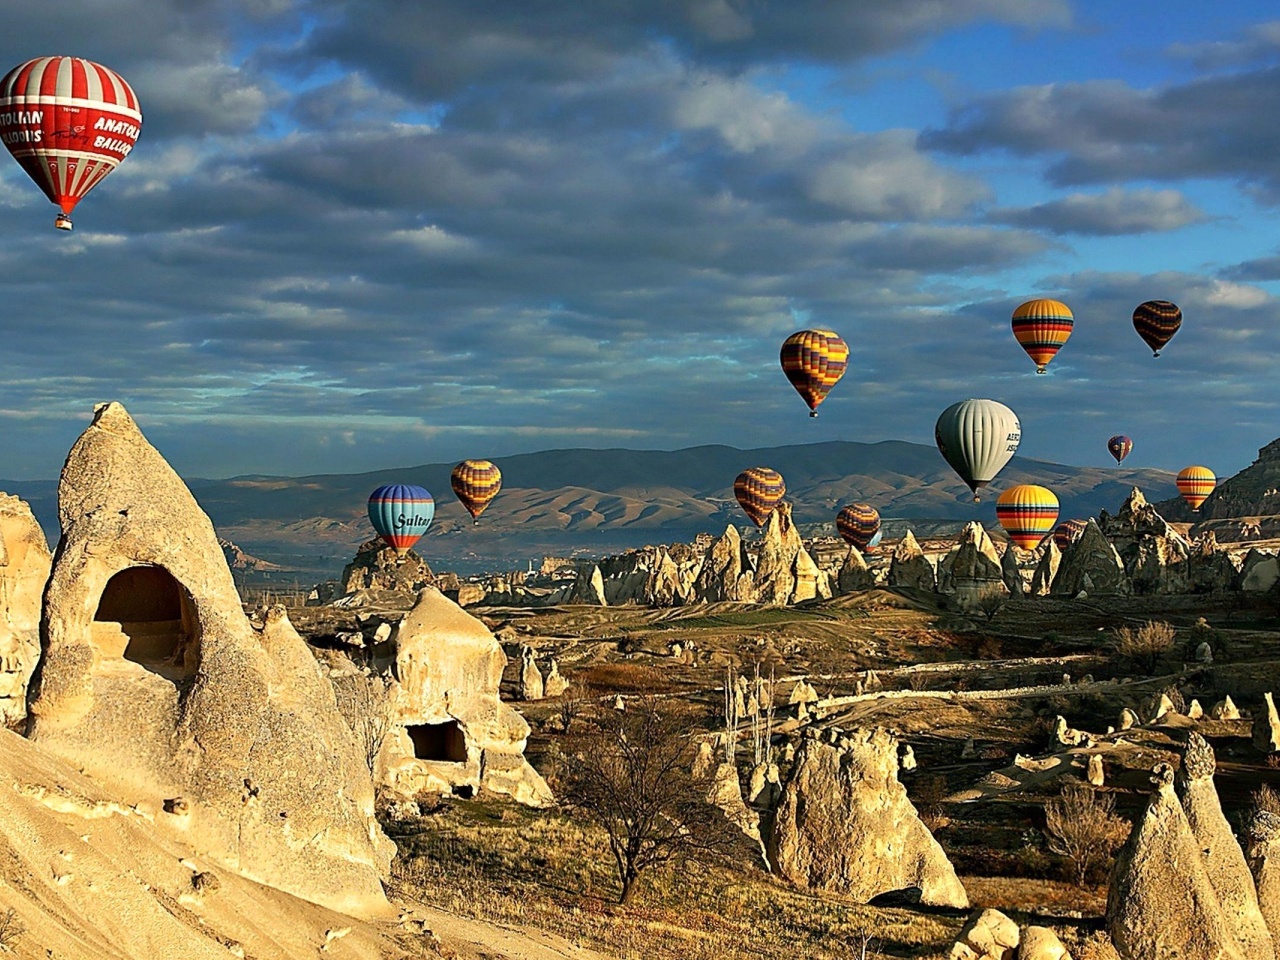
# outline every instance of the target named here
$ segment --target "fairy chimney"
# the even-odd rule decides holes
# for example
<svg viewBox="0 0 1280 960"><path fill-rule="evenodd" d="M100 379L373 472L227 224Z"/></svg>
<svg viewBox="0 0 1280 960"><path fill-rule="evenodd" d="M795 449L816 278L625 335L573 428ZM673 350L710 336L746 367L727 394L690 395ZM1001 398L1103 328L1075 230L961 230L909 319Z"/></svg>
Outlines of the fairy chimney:
<svg viewBox="0 0 1280 960"><path fill-rule="evenodd" d="M356 741L337 710L333 689L297 633L278 615L257 633L246 617L213 527L183 482L145 438L122 405L102 404L68 456L58 488L62 536L44 599L42 621L43 654L29 695L29 738L137 803L157 809L165 799L181 798L186 835L195 850L262 883L346 912L379 912L387 909L379 878L388 871L391 848L374 819L372 782Z"/></svg>
<svg viewBox="0 0 1280 960"><path fill-rule="evenodd" d="M25 718L27 687L40 654L39 625L42 594L51 570L51 557L45 536L27 504L15 496L0 494L0 723L12 725Z"/></svg>

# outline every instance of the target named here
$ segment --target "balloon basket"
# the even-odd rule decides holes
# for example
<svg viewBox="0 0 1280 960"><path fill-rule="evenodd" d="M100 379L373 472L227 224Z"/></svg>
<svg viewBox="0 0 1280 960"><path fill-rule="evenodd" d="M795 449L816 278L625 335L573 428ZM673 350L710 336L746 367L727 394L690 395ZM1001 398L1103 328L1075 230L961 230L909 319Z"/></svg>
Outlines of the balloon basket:
<svg viewBox="0 0 1280 960"><path fill-rule="evenodd" d="M809 417L812 418L817 418L819 413L815 410L811 410L809 413Z"/></svg>
<svg viewBox="0 0 1280 960"><path fill-rule="evenodd" d="M1153 352L1153 357L1160 357L1161 355L1160 350L1159 352L1158 350Z"/></svg>
<svg viewBox="0 0 1280 960"><path fill-rule="evenodd" d="M63 213L59 213L55 219L55 228L66 231L73 231L73 223L70 217Z"/></svg>
<svg viewBox="0 0 1280 960"><path fill-rule="evenodd" d="M1045 375L1047 372L1047 368L1043 366L1037 367L1036 374L1039 375Z"/></svg>

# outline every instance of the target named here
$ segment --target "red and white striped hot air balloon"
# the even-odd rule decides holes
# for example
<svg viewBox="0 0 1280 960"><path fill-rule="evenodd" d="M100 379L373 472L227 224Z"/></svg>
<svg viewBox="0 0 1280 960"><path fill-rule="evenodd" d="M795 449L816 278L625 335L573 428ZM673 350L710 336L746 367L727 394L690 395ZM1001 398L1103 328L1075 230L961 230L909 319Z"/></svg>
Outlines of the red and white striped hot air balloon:
<svg viewBox="0 0 1280 960"><path fill-rule="evenodd" d="M0 140L47 197L61 209L54 226L66 230L73 229L69 215L77 203L131 152L140 134L142 115L136 95L127 82L111 69L81 58L58 56L35 58L12 69L0 82Z"/></svg>

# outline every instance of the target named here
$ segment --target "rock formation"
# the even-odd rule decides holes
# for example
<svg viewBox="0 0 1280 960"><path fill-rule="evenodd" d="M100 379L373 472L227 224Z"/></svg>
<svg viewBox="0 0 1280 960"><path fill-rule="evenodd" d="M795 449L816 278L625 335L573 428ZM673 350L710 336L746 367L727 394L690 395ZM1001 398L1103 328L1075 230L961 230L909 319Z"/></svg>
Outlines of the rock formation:
<svg viewBox="0 0 1280 960"><path fill-rule="evenodd" d="M908 530L895 548L891 558L887 582L889 586L908 587L929 591L934 591L936 583L936 577L933 565L924 554L912 532Z"/></svg>
<svg viewBox="0 0 1280 960"><path fill-rule="evenodd" d="M523 701L532 701L541 700L544 695L544 679L536 662L534 650L530 646L522 645L519 679L519 699Z"/></svg>
<svg viewBox="0 0 1280 960"><path fill-rule="evenodd" d="M361 544L352 562L344 567L340 582L343 593L348 596L368 591L383 591L412 597L425 586L434 583L434 576L427 562L411 550L402 556L378 537Z"/></svg>
<svg viewBox="0 0 1280 960"><path fill-rule="evenodd" d="M245 616L212 525L181 480L143 436L123 406L102 404L68 456L58 489L62 537L42 608L43 653L29 701L29 735L38 745L134 800L157 806L167 798L199 852L246 875L304 898L350 912L385 910L379 878L389 867L390 846L374 821L372 785L356 739L338 712L332 687L280 609L257 634Z"/></svg>
<svg viewBox="0 0 1280 960"><path fill-rule="evenodd" d="M1235 583L1236 589L1247 592L1265 592L1271 590L1280 579L1280 561L1274 553L1251 548L1245 556Z"/></svg>
<svg viewBox="0 0 1280 960"><path fill-rule="evenodd" d="M1033 925L1022 929L1017 960L1072 960L1071 955L1053 930L1046 927Z"/></svg>
<svg viewBox="0 0 1280 960"><path fill-rule="evenodd" d="M960 610L975 608L980 598L987 592L994 589L1004 593L1004 574L1000 556L988 534L979 523L971 521L963 528L956 545L939 565L937 576L937 588L939 592L952 595L952 604Z"/></svg>
<svg viewBox="0 0 1280 960"><path fill-rule="evenodd" d="M569 685L569 681L560 674L557 660L551 658L548 672L544 682L544 695L549 698L559 697L565 693Z"/></svg>
<svg viewBox="0 0 1280 960"><path fill-rule="evenodd" d="M1213 751L1203 737L1193 732L1189 736L1177 781L1178 793L1191 830L1202 856L1206 872L1220 903L1227 926L1249 960L1275 960L1272 939L1260 910L1252 875L1224 814L1214 785L1215 759Z"/></svg>
<svg viewBox="0 0 1280 960"><path fill-rule="evenodd" d="M944 852L920 820L897 776L898 756L896 740L884 730L855 730L832 745L809 735L803 740L779 801L769 847L769 859L779 873L798 885L840 893L863 903L883 893L919 887L923 903L965 908L969 900Z"/></svg>
<svg viewBox="0 0 1280 960"><path fill-rule="evenodd" d="M839 570L837 577L837 584L838 592L842 594L873 588L875 582L874 575L868 566L862 554L856 547L851 545Z"/></svg>
<svg viewBox="0 0 1280 960"><path fill-rule="evenodd" d="M1062 554L1060 549L1051 537L1045 544L1039 560L1033 574L1030 592L1034 596L1044 596L1049 594L1061 564Z"/></svg>
<svg viewBox="0 0 1280 960"><path fill-rule="evenodd" d="M706 602L731 601L749 601L754 597L752 566L743 547L739 533L733 525L728 525L724 534L708 547L694 586L694 591L698 599Z"/></svg>
<svg viewBox="0 0 1280 960"><path fill-rule="evenodd" d="M1280 718L1271 692L1266 692L1261 707L1255 712L1252 727L1252 741L1255 748L1267 754L1280 753Z"/></svg>
<svg viewBox="0 0 1280 960"><path fill-rule="evenodd" d="M1256 811L1246 825L1246 834L1248 839L1247 858L1255 884L1260 911L1269 929L1274 944L1280 937L1280 817L1266 811Z"/></svg>
<svg viewBox="0 0 1280 960"><path fill-rule="evenodd" d="M607 606L607 601L602 571L598 565L590 563L579 565L574 583L564 602L571 604L585 604L597 606Z"/></svg>
<svg viewBox="0 0 1280 960"><path fill-rule="evenodd" d="M1210 711L1210 715L1213 719L1222 720L1240 720L1241 716L1237 707L1229 695L1224 698L1213 706Z"/></svg>
<svg viewBox="0 0 1280 960"><path fill-rule="evenodd" d="M1208 531L1191 543L1188 561L1188 590L1198 593L1218 593L1233 589L1240 575L1239 569L1229 553L1220 547L1213 531Z"/></svg>
<svg viewBox="0 0 1280 960"><path fill-rule="evenodd" d="M791 518L791 505L785 500L778 504L765 523L753 580L754 600L759 603L773 605L784 605L810 599L830 597L830 590L825 573L820 570L804 547L798 532Z"/></svg>
<svg viewBox="0 0 1280 960"><path fill-rule="evenodd" d="M1076 596L1082 591L1092 594L1128 594L1130 589L1124 566L1116 550L1106 538L1095 520L1090 519L1080 537L1064 551L1060 565L1051 587L1052 594L1059 596Z"/></svg>
<svg viewBox="0 0 1280 960"><path fill-rule="evenodd" d="M1117 857L1110 884L1106 920L1113 943L1124 960L1246 960L1223 916L1221 905L1204 864L1198 844L1172 786L1174 772L1165 764L1158 764L1152 778L1156 788L1143 815Z"/></svg>
<svg viewBox="0 0 1280 960"><path fill-rule="evenodd" d="M377 763L378 784L391 796L411 798L422 792L468 794L482 787L535 807L551 802L550 788L522 756L530 728L518 713L499 699L499 686L507 660L499 644L484 624L431 587L424 589L396 633L389 698L390 726Z"/></svg>
<svg viewBox="0 0 1280 960"><path fill-rule="evenodd" d="M1020 598L1028 593L1028 585L1023 575L1018 559L1018 548L1014 545L1009 543L1001 559L1001 573L1003 585L1011 597Z"/></svg>
<svg viewBox="0 0 1280 960"><path fill-rule="evenodd" d="M973 915L960 930L956 941L948 955L948 960L1014 960L1021 938L1017 924L999 910L988 908Z"/></svg>
<svg viewBox="0 0 1280 960"><path fill-rule="evenodd" d="M26 716L27 687L40 654L39 626L42 594L51 570L51 557L47 542L27 503L16 497L0 494L0 724L13 727Z"/></svg>
<svg viewBox="0 0 1280 960"><path fill-rule="evenodd" d="M1165 594L1186 592L1189 586L1189 545L1147 501L1140 490L1135 486L1114 517L1103 511L1098 522L1102 532L1111 542L1123 564L1135 594Z"/></svg>

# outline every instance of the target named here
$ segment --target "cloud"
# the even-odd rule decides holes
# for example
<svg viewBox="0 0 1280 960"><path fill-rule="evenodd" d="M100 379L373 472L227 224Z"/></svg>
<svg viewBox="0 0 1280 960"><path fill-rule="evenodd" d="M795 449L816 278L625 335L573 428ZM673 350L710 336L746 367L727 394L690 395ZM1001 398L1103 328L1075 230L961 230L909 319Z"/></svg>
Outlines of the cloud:
<svg viewBox="0 0 1280 960"><path fill-rule="evenodd" d="M1207 215L1176 190L1126 190L1116 187L1099 194L1075 193L1061 199L1028 207L997 209L987 215L992 221L1059 234L1110 236L1171 231L1206 221Z"/></svg>

